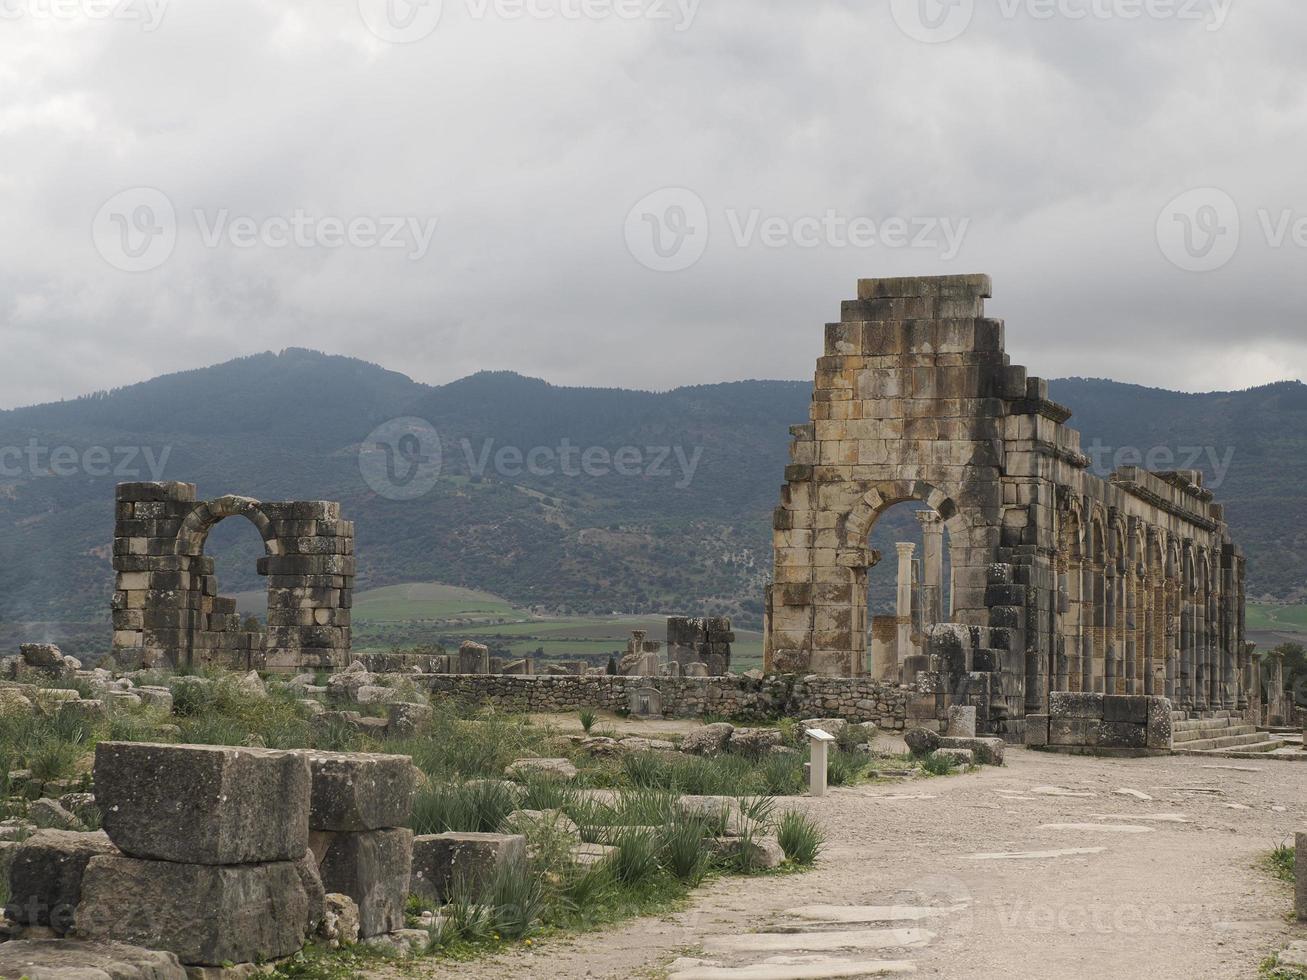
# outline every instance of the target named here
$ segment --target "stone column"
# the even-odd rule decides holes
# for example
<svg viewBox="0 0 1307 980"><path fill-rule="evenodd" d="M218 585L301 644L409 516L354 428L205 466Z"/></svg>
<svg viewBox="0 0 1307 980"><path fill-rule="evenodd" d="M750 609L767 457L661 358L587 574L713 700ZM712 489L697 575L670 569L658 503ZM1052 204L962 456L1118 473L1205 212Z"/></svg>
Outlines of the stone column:
<svg viewBox="0 0 1307 980"><path fill-rule="evenodd" d="M898 623L898 634L896 650L896 662L901 666L905 658L912 655L911 637L912 631L913 563L916 546L913 542L897 543L898 565L896 618Z"/></svg>
<svg viewBox="0 0 1307 980"><path fill-rule="evenodd" d="M916 513L916 518L921 525L923 537L923 579L922 588L924 625L929 626L944 621L943 598L944 590L943 563L944 524L939 514L933 511L921 511Z"/></svg>

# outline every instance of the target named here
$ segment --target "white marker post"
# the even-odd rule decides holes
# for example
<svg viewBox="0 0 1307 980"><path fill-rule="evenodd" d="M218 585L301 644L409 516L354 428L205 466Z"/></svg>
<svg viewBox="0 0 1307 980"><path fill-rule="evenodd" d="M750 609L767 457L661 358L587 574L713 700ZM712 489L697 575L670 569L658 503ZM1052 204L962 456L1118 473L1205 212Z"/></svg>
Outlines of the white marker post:
<svg viewBox="0 0 1307 980"><path fill-rule="evenodd" d="M826 794L828 777L828 744L835 741L835 737L822 729L808 729L804 731L810 740L810 758L809 771L810 793L811 797L822 797Z"/></svg>

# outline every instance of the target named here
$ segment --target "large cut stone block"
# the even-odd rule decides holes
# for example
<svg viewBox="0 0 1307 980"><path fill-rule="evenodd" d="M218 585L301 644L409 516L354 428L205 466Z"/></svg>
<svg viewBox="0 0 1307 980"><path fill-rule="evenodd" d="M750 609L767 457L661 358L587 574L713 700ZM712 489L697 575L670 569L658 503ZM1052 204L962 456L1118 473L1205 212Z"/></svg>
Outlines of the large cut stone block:
<svg viewBox="0 0 1307 980"><path fill-rule="evenodd" d="M1149 698L1147 726L1147 749L1171 751L1173 747L1173 736L1172 703L1169 698L1155 696Z"/></svg>
<svg viewBox="0 0 1307 980"><path fill-rule="evenodd" d="M388 829L354 833L314 832L311 836L320 874L326 891L349 896L358 905L360 937L366 938L403 928L405 903L408 895L414 837L410 829Z"/></svg>
<svg viewBox="0 0 1307 980"><path fill-rule="evenodd" d="M1084 719L1103 720L1105 694L1088 692L1050 692L1049 697L1049 714L1052 719Z"/></svg>
<svg viewBox="0 0 1307 980"><path fill-rule="evenodd" d="M307 851L311 781L308 760L302 753L231 747L108 742L97 745L95 768L96 795L103 815L103 828L125 854L146 859L217 865L247 864L297 860Z"/></svg>
<svg viewBox="0 0 1307 980"><path fill-rule="evenodd" d="M312 779L312 790L309 826L312 831L366 831L406 826L411 818L417 771L408 756L311 752L308 756Z"/></svg>
<svg viewBox="0 0 1307 980"><path fill-rule="evenodd" d="M246 963L278 958L297 952L316 929L323 915L323 889L310 855L297 861L221 866L143 860L122 856L102 856L91 859L83 879L82 900L76 915L76 932L82 938L122 942L174 952L183 964L217 966L227 963Z"/></svg>
<svg viewBox="0 0 1307 980"><path fill-rule="evenodd" d="M526 855L526 841L525 836L478 833L449 833L419 836L413 839L412 874L409 887L413 894L437 901L447 901L452 894L463 889L477 897L503 865L525 867Z"/></svg>
<svg viewBox="0 0 1307 980"><path fill-rule="evenodd" d="M72 927L75 910L81 897L85 870L90 860L97 855L110 855L118 853L103 832L81 833L57 830L42 830L34 834L21 844L12 860L9 873L9 900L5 909L10 919L24 925L49 926L62 935Z"/></svg>
<svg viewBox="0 0 1307 980"><path fill-rule="evenodd" d="M940 740L940 749L953 749L968 750L972 752L975 762L982 765L1001 766L1004 762L1006 744L1003 739L995 737L978 737L974 738L956 737L945 737Z"/></svg>
<svg viewBox="0 0 1307 980"><path fill-rule="evenodd" d="M173 953L149 950L125 944L46 939L17 941L0 944L0 977L25 977L31 980L186 980L187 973Z"/></svg>

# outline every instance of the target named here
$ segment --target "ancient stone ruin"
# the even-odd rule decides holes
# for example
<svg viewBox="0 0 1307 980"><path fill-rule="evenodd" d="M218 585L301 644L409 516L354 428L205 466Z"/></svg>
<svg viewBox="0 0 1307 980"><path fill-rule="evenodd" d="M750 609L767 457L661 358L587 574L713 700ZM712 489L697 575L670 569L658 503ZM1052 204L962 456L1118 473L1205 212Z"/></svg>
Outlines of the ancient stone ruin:
<svg viewBox="0 0 1307 980"><path fill-rule="evenodd" d="M843 304L841 321L826 326L824 355L818 362L809 422L792 428L791 462L774 520L774 583L766 594L766 671L856 677L868 673L867 573L882 560L867 544L871 528L894 505L911 501L928 509L925 651L884 670L886 678L905 666L919 690L918 716L942 720L950 703L978 705L981 729L1016 737L1047 722L1053 692L1166 698L1183 711L1245 711L1256 696L1254 657L1244 638L1244 559L1199 473L1122 468L1104 480L1091 473L1068 409L1049 400L1047 383L1011 362L1004 350L1004 323L985 316L984 301L992 292L989 276L862 280L856 298ZM929 551L938 525L946 532L952 597L942 605L940 563ZM905 650L905 614L900 607L893 648ZM881 628L872 641L888 647L889 632Z"/></svg>
<svg viewBox="0 0 1307 980"><path fill-rule="evenodd" d="M352 523L341 519L339 505L331 502L263 502L234 495L198 502L194 484L172 483L126 483L118 486L113 562L117 574L113 605L113 653L121 666L219 666L236 669L294 670L345 667L350 646L350 612L355 565ZM258 561L258 572L268 578L267 629L245 629L236 611L235 601L218 596L213 560L203 553L208 534L217 523L235 515L252 522L263 538L267 555Z"/></svg>

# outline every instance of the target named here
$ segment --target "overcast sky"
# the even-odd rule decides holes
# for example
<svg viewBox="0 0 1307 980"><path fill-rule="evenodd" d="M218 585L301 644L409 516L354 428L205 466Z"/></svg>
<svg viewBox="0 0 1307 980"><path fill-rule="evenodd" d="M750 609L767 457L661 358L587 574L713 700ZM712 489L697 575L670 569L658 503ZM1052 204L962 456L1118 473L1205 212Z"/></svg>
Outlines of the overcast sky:
<svg viewBox="0 0 1307 980"><path fill-rule="evenodd" d="M269 349L299 346L365 358L434 384L482 369L512 369L558 383L654 388L720 380L811 377L823 331L862 276L991 272L1012 356L1042 376L1092 375L1191 391L1244 387L1307 374L1307 58L1307 4L1297 0L569 0L271 0L0 0L0 407L58 399Z"/></svg>

